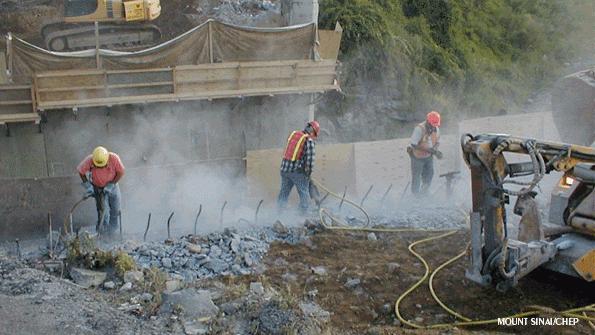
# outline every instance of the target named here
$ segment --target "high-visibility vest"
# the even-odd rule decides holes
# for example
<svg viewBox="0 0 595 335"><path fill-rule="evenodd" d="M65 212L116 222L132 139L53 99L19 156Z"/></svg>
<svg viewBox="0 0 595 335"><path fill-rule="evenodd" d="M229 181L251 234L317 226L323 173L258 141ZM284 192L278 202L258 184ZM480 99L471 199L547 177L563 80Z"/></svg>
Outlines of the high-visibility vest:
<svg viewBox="0 0 595 335"><path fill-rule="evenodd" d="M427 133L426 128L426 124L427 123L423 122L417 125L418 128L419 126L422 131L422 135L423 134L421 139L417 144L417 146L419 146L426 143L428 139L429 135L430 137L433 149L437 144L438 142L438 138L437 131L435 131L430 134ZM413 153L416 158L426 158L431 156L431 154L423 150L413 149Z"/></svg>
<svg viewBox="0 0 595 335"><path fill-rule="evenodd" d="M288 138L286 147L283 158L290 161L297 161L301 159L303 155L306 142L309 138L309 134L302 131L293 131Z"/></svg>

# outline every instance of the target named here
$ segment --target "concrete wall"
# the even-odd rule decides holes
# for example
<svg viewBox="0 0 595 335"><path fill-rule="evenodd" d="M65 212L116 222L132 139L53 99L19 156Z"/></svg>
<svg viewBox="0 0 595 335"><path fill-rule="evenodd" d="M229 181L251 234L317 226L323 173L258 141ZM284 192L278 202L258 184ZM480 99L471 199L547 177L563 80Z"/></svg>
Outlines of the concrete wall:
<svg viewBox="0 0 595 335"><path fill-rule="evenodd" d="M411 177L410 158L405 151L410 139L395 139L383 141L361 142L346 144L337 144L317 145L316 167L312 176L336 193L342 193L347 185L347 195L353 199L360 200L372 184L373 186L368 199L379 200L392 183L391 195L401 194L408 185ZM279 167L282 154L282 149L263 150L249 151L247 155L247 176L251 194L258 195L270 201L274 201L280 187ZM454 171L461 156L457 154L458 139L453 136L443 136L441 140L441 149L444 154L444 160L435 160L435 189L445 182L439 179L440 174ZM294 191L292 195L293 201L298 201Z"/></svg>
<svg viewBox="0 0 595 335"><path fill-rule="evenodd" d="M218 202L238 195L232 181L244 179L246 150L276 147L291 129L302 127L308 119L310 95L297 96L261 97L166 104L154 104L83 109L74 112L69 110L47 112L47 121L40 127L30 124L10 125L11 137L0 135L0 206L0 239L22 234L44 231L47 213L52 212L62 220L66 207L71 206L80 195L80 182L76 176L76 165L99 144L120 155L128 171L121 184L123 195L123 217L131 224L160 208L165 212L177 210L177 217L186 212L194 212L200 203ZM76 212L78 224L93 224L93 205Z"/></svg>

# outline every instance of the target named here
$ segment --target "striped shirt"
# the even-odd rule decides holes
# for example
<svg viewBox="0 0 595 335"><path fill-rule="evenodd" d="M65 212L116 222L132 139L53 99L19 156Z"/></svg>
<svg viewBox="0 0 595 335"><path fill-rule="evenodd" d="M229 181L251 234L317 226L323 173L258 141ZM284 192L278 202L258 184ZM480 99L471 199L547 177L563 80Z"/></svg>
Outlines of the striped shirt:
<svg viewBox="0 0 595 335"><path fill-rule="evenodd" d="M308 171L308 175L313 171L315 159L315 142L309 138L304 145L304 151L301 159L296 161L291 161L283 158L280 168L281 172L297 172L295 171L304 172Z"/></svg>

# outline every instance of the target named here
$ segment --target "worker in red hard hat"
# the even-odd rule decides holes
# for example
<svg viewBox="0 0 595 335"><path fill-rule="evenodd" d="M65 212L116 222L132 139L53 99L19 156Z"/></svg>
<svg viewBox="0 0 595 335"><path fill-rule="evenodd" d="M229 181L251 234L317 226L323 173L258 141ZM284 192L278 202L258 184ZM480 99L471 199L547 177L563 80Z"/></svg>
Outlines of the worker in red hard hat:
<svg viewBox="0 0 595 335"><path fill-rule="evenodd" d="M412 177L411 184L411 189L413 194L426 193L430 187L434 173L433 164L433 155L440 159L442 158L442 153L438 150L439 144L440 134L439 130L441 122L441 118L439 112L432 111L427 114L425 121L415 126L410 142L407 150L411 158L411 173Z"/></svg>
<svg viewBox="0 0 595 335"><path fill-rule="evenodd" d="M311 176L314 167L315 157L315 142L320 132L320 124L316 121L309 121L303 131L295 130L288 137L280 169L281 181L281 187L278 199L278 207L283 210L286 206L288 197L295 184L300 200L299 206L302 213L306 212L309 206L310 174Z"/></svg>

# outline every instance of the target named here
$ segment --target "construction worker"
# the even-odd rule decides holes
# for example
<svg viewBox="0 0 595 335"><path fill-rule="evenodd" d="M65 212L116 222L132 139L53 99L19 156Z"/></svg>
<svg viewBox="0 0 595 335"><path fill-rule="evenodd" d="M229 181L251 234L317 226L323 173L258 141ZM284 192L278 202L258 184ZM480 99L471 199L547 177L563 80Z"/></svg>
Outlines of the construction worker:
<svg viewBox="0 0 595 335"><path fill-rule="evenodd" d="M442 158L442 153L438 150L440 134L439 129L441 121L440 113L432 111L427 114L425 121L415 126L410 142L410 146L408 146L407 150L411 158L411 172L412 176L411 185L412 194L427 193L432 181L434 171L433 168L433 155L440 159Z"/></svg>
<svg viewBox="0 0 595 335"><path fill-rule="evenodd" d="M286 206L288 197L295 184L300 200L299 208L301 212L305 213L309 206L310 182L310 176L314 168L315 154L315 142L320 131L320 124L316 121L309 121L303 131L294 131L289 135L283 157L280 169L281 181L281 187L278 199L278 207L283 210Z"/></svg>
<svg viewBox="0 0 595 335"><path fill-rule="evenodd" d="M85 158L77 167L85 192L85 197L89 197L93 196L95 198L98 215L98 222L97 229L104 230L111 234L115 232L118 227L118 218L120 210L120 204L121 196L118 183L124 175L125 169L118 155L107 150L106 148L99 146L93 150L92 154Z"/></svg>

